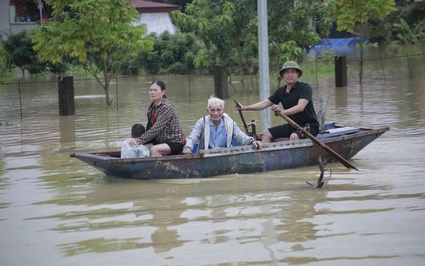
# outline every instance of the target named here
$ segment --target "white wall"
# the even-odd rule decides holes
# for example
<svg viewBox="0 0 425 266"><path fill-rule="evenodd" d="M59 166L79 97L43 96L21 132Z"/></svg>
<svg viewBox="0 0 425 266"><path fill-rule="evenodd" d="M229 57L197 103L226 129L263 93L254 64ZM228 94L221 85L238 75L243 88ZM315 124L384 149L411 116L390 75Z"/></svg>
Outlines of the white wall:
<svg viewBox="0 0 425 266"><path fill-rule="evenodd" d="M176 29L172 22L170 17L168 13L143 13L139 15L139 24L145 24L148 31L150 33L154 32L158 34L158 35L166 31L167 31L171 34L175 34L176 33Z"/></svg>
<svg viewBox="0 0 425 266"><path fill-rule="evenodd" d="M9 32L10 28L9 7L9 0L0 0L0 32L1 40L6 40L6 36L4 32L3 31Z"/></svg>

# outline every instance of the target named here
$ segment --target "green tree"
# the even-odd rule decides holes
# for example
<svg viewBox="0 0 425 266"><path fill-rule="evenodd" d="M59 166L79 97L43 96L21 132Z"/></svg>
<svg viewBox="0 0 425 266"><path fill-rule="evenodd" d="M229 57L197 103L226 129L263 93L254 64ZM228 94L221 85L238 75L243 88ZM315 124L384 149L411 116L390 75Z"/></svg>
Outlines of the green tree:
<svg viewBox="0 0 425 266"><path fill-rule="evenodd" d="M37 57L37 52L33 48L31 36L24 30L16 34L7 34L8 38L7 40L3 41L3 46L5 53L6 61L7 59L9 70L12 66L16 66L20 69L23 76L25 75L25 71L27 71L31 74L36 74L48 70L53 73L63 73L65 70L65 65L58 63L53 64L48 62L40 62Z"/></svg>
<svg viewBox="0 0 425 266"><path fill-rule="evenodd" d="M303 52L308 51L323 38L328 36L333 23L333 19L327 3L323 1L308 0L304 1L298 1L298 5L294 5L294 1L290 0L268 0L269 28L269 37L270 57L271 65L278 65L287 60L292 60L301 61L303 57Z"/></svg>
<svg viewBox="0 0 425 266"><path fill-rule="evenodd" d="M223 1L217 0L195 0L185 8L185 13L175 12L173 16L178 25L183 27L190 32L194 32L205 43L206 51L201 50L196 59L197 66L206 65L212 61L210 57L215 53L218 57L217 63L232 66L234 58L236 58L241 74L248 72L250 74L258 72L258 25L256 1L246 0ZM304 51L309 49L323 37L328 35L333 21L327 4L322 1L308 0L300 2L294 7L294 0L268 0L269 59L272 67L288 59L301 60ZM251 83L253 79L251 74Z"/></svg>
<svg viewBox="0 0 425 266"><path fill-rule="evenodd" d="M136 20L137 13L130 0L45 0L53 9L53 20L49 22L44 22L36 30L33 40L40 59L44 61L61 62L68 57L84 67L87 72L94 76L104 90L106 97L106 102L109 106L112 101L109 94L109 83L119 68L119 61L129 55L137 55L140 51L152 49L154 41L151 37L142 38L147 33L143 25L137 26L132 25Z"/></svg>
<svg viewBox="0 0 425 266"><path fill-rule="evenodd" d="M172 34L165 32L157 36L154 32L149 35L156 39L152 50L140 52L137 56L128 56L120 63L119 74L137 74L140 70L154 77L157 74L182 73L186 73L193 72L195 69L194 62L195 56L200 49L200 43L193 34L184 34L180 33Z"/></svg>
<svg viewBox="0 0 425 266"><path fill-rule="evenodd" d="M0 85L2 80L6 78L10 75L10 71L7 66L7 54L3 47L3 42L0 42Z"/></svg>
<svg viewBox="0 0 425 266"><path fill-rule="evenodd" d="M333 11L337 21L337 30L345 30L359 36L360 40L360 69L359 74L360 82L362 81L363 67L363 38L365 34L365 27L371 18L382 20L392 12L396 10L394 0L373 0L375 1L367 0L329 0L329 2L333 8Z"/></svg>
<svg viewBox="0 0 425 266"><path fill-rule="evenodd" d="M145 60L145 70L152 69L148 67L155 64L155 60L159 60L156 62L159 66L157 73L163 74L168 73L186 73L191 72L194 68L194 60L196 53L200 50L199 46L196 42L196 37L192 34L187 34L177 33L172 35L167 32L165 32L158 37L154 46L154 50L148 53L147 60ZM153 52L155 56L149 54Z"/></svg>
<svg viewBox="0 0 425 266"><path fill-rule="evenodd" d="M395 39L392 44L399 45L412 44L421 43L425 42L425 19L421 21L410 26L409 25L405 20L401 18L399 23L395 23L394 26L394 30L396 33Z"/></svg>
<svg viewBox="0 0 425 266"><path fill-rule="evenodd" d="M209 52L214 51L218 58L219 63L227 66L231 65L232 54L235 50L238 59L239 71L242 76L241 84L244 84L243 74L251 69L248 65L243 52L244 36L247 32L247 26L251 20L255 19L256 5L256 1L246 0L235 0L231 1L211 0L193 0L192 3L187 5L184 13L177 11L173 12L173 17L179 27L184 27L188 32L192 32L205 43L206 48ZM197 62L205 62L205 58L202 60L196 59ZM199 56L205 56L204 52Z"/></svg>
<svg viewBox="0 0 425 266"><path fill-rule="evenodd" d="M19 33L15 34L8 34L8 39L3 42L3 46L6 52L6 56L9 68L15 66L20 69L23 76L25 75L25 70L27 66L33 63L36 58L36 53L33 49L31 39L25 30Z"/></svg>

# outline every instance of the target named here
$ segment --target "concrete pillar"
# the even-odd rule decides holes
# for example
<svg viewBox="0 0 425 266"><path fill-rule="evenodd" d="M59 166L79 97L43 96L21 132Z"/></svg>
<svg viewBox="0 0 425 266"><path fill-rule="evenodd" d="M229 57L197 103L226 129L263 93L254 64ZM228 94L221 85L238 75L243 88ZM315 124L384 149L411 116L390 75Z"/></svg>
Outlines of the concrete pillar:
<svg viewBox="0 0 425 266"><path fill-rule="evenodd" d="M226 99L229 97L228 94L227 72L227 66L217 65L215 67L214 76L215 96L222 99Z"/></svg>
<svg viewBox="0 0 425 266"><path fill-rule="evenodd" d="M347 63L346 56L335 56L335 86L338 87L343 87L347 86Z"/></svg>
<svg viewBox="0 0 425 266"><path fill-rule="evenodd" d="M59 115L64 115L62 116L71 115L75 115L74 91L73 77L74 76L60 76L62 77L58 77L58 84L59 106Z"/></svg>

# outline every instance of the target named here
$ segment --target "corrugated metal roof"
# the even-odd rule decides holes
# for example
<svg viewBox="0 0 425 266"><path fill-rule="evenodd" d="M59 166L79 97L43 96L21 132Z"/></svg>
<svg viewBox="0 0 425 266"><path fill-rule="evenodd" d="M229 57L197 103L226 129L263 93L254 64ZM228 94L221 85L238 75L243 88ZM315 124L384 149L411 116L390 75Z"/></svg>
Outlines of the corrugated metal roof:
<svg viewBox="0 0 425 266"><path fill-rule="evenodd" d="M161 3L148 1L138 0L134 0L134 5L136 9L139 13L161 13L166 12L168 13L175 10L179 10L181 6L170 4Z"/></svg>

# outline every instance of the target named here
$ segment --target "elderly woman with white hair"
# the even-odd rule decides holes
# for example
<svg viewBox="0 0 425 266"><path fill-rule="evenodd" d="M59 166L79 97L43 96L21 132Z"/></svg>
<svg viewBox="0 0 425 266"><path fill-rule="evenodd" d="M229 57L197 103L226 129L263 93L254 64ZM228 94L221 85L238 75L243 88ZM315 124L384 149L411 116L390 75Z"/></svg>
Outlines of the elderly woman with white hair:
<svg viewBox="0 0 425 266"><path fill-rule="evenodd" d="M208 115L206 115L198 120L190 135L186 139L186 143L182 152L185 154L191 154L195 144L198 144L198 150L204 150L218 148L228 147L232 146L232 139L241 145L248 145L250 144L257 148L261 149L262 145L261 141L258 141L244 133L230 117L224 111L225 102L222 99L212 96L208 99L207 110Z"/></svg>

